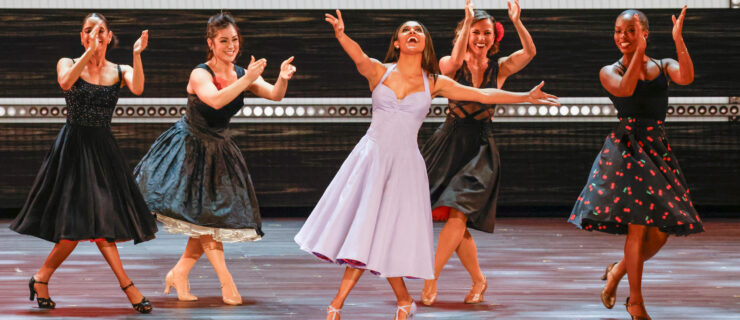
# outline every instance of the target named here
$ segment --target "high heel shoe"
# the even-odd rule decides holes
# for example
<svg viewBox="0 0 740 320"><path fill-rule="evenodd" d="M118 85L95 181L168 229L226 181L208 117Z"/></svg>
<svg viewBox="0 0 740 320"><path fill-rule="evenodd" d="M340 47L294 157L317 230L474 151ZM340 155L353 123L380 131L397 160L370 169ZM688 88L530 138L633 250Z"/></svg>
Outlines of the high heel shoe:
<svg viewBox="0 0 740 320"><path fill-rule="evenodd" d="M614 292L610 293L606 292L606 286L602 290L600 295L603 305L608 309L612 309L615 304L616 300L616 287ZM604 274L600 279L608 282L608 276L613 268L619 263L615 262L607 266Z"/></svg>
<svg viewBox="0 0 740 320"><path fill-rule="evenodd" d="M143 314L150 313L153 309L153 308L150 302L147 298L142 295L142 300L138 303L132 303L133 308L140 313L145 313ZM126 290L134 286L133 282L130 283L130 284L124 287L121 287L122 291L126 292Z"/></svg>
<svg viewBox="0 0 740 320"><path fill-rule="evenodd" d="M417 310L417 306L416 306L415 302L412 301L412 303L408 305L401 306L397 306L396 313L394 319L395 320L397 320L400 314L400 312L404 312L406 315L406 319L414 319L414 316Z"/></svg>
<svg viewBox="0 0 740 320"><path fill-rule="evenodd" d="M334 308L333 306L329 305L327 309L327 316L332 315L332 316L331 320L335 320L338 315L339 317L341 310L341 308L339 309Z"/></svg>
<svg viewBox="0 0 740 320"><path fill-rule="evenodd" d="M484 294L487 288L487 281L484 277L483 287L479 290L481 291L475 291L476 287L476 283L473 284L469 293L465 298L464 302L467 304L474 304L482 302L484 299Z"/></svg>
<svg viewBox="0 0 740 320"><path fill-rule="evenodd" d="M225 285L221 285L222 293L222 301L229 305L242 305L242 299L233 281ZM228 292L230 295L226 296Z"/></svg>
<svg viewBox="0 0 740 320"><path fill-rule="evenodd" d="M36 284L48 285L47 282L36 281L34 277L32 276L29 281L30 298L29 299L33 302L35 295L37 301L38 307L44 309L54 309L56 304L51 298L43 298L38 296L34 286Z"/></svg>
<svg viewBox="0 0 740 320"><path fill-rule="evenodd" d="M190 287L189 282L186 282L185 288L177 285L174 278L174 274L171 269L167 274L165 279L166 285L164 290L164 294L170 294L170 288L174 287L177 293L178 299L180 301L196 301L199 299L190 293Z"/></svg>
<svg viewBox="0 0 740 320"><path fill-rule="evenodd" d="M631 303L629 302L630 298L628 296L625 305L626 308L628 313L630 313L631 319L634 320L653 320L648 316L643 316L637 315L639 316L633 315L629 312L629 307L635 305L639 305L643 307L644 309L644 305L643 302L635 303Z"/></svg>
<svg viewBox="0 0 740 320"><path fill-rule="evenodd" d="M436 299L437 299L437 295L436 280L434 280L435 284L434 289L431 294L425 294L423 291L421 299L422 304L427 305L425 306L430 306L435 303Z"/></svg>

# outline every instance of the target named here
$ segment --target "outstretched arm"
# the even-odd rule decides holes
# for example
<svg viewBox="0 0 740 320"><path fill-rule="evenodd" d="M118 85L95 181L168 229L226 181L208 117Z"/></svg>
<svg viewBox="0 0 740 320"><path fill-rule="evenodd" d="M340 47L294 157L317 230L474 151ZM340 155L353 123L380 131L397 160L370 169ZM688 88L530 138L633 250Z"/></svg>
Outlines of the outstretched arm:
<svg viewBox="0 0 740 320"><path fill-rule="evenodd" d="M134 62L133 67L127 66L123 67L123 76L126 84L131 92L136 95L141 95L144 89L145 79L141 57L141 53L145 50L148 44L148 30L144 30L142 33L140 38L135 42L133 50L133 58Z"/></svg>
<svg viewBox="0 0 740 320"><path fill-rule="evenodd" d="M98 43L98 39L97 35L99 32L103 22L99 22L90 32L87 49L80 59L75 62L71 59L67 58L63 58L58 61L57 68L57 79L60 86L65 91L70 89L78 79L85 67L97 49Z"/></svg>
<svg viewBox="0 0 740 320"><path fill-rule="evenodd" d="M686 85L692 83L694 78L694 70L693 63L683 39L682 34L682 30L687 6L684 6L678 19L674 16L672 16L673 23L674 25L672 34L676 46L678 62L672 59L664 59L668 74L672 81L680 85Z"/></svg>
<svg viewBox="0 0 740 320"><path fill-rule="evenodd" d="M500 86L511 75L515 74L522 69L533 59L536 54L536 48L530 34L521 21L521 10L518 0L514 0L513 4L507 1L509 16L517 31L523 48L506 57L499 60L500 67L498 77Z"/></svg>
<svg viewBox="0 0 740 320"><path fill-rule="evenodd" d="M468 44L470 29L473 23L474 17L474 7L471 0L466 0L465 17L462 28L457 36L451 55L443 57L439 62L440 72L444 75L451 77L456 73L463 64Z"/></svg>
<svg viewBox="0 0 740 320"><path fill-rule="evenodd" d="M471 101L475 101L486 104L508 104L528 102L534 104L538 104L559 105L556 96L544 92L540 90L544 85L544 81L528 92L512 92L499 89L490 88L482 89L462 85L445 76L439 76L434 86L434 95L443 96L454 100Z"/></svg>
<svg viewBox="0 0 740 320"><path fill-rule="evenodd" d="M201 68L196 68L191 73L188 86L192 89L199 99L214 109L220 109L237 97L242 92L246 89L259 78L266 65L266 61L264 58L256 61L254 57L252 56L245 75L238 79L228 86L219 90L213 82L213 78L209 72Z"/></svg>
<svg viewBox="0 0 740 320"><path fill-rule="evenodd" d="M260 76L248 88L251 92L260 97L275 101L279 101L283 99L287 90L288 82L292 77L296 70L295 66L290 63L294 60L293 56L282 62L279 76L274 85L268 83Z"/></svg>
<svg viewBox="0 0 740 320"><path fill-rule="evenodd" d="M336 10L337 17L335 17L330 14L325 14L325 20L331 24L334 28L335 36L345 51L355 63L358 71L362 75L368 80L372 89L379 81L385 71L385 67L378 60L369 58L358 44L344 33L345 29L343 19L340 11Z"/></svg>
<svg viewBox="0 0 740 320"><path fill-rule="evenodd" d="M603 67L600 72L600 80L604 88L613 95L617 97L627 97L632 95L636 87L641 72L646 46L646 40L643 34L641 25L637 13L632 18L634 22L634 31L637 36L635 38L637 42L636 50L631 59L630 63L625 72L619 68L613 65ZM630 32L630 30L623 30L620 32Z"/></svg>

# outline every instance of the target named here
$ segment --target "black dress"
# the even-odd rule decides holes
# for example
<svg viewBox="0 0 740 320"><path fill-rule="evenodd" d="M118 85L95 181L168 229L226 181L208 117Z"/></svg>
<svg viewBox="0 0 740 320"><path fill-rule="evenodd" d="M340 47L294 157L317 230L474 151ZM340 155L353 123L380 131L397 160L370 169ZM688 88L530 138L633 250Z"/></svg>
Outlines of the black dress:
<svg viewBox="0 0 740 320"><path fill-rule="evenodd" d="M434 220L447 220L449 208L453 208L465 214L468 218L467 227L491 233L495 227L496 205L500 181L500 162L499 153L493 138L493 125L489 116L481 120L473 119L477 114L494 110L495 105L487 105L476 102L464 101L457 101L450 99L449 104L450 111L445 121L425 144L421 150L427 166ZM498 66L495 59L490 59L489 66L485 72L481 88L496 88ZM463 85L473 86L472 76L464 62L453 78ZM462 106L471 104L478 106L468 114ZM463 114L462 118L451 110L456 109Z"/></svg>
<svg viewBox="0 0 740 320"><path fill-rule="evenodd" d="M11 223L10 228L18 233L32 235L55 243L61 240L104 240L110 242L132 240L137 243L153 239L157 230L155 218L149 210L134 180L129 167L110 130L111 117L117 103L121 84L121 70L118 66L119 82L110 86L93 85L79 78L71 88L64 93L68 113L66 123L62 128L38 173L25 204L15 220Z"/></svg>
<svg viewBox="0 0 740 320"><path fill-rule="evenodd" d="M166 131L160 135L134 170L137 182L150 208L164 224L167 232L180 233L193 237L210 234L217 241L228 242L260 240L262 235L259 206L249 173L241 152L227 129L230 119L244 104L243 93L220 109L214 109L203 102L194 94L188 94L187 114ZM234 66L238 77L244 76L245 71L242 67ZM195 68L203 68L213 75L213 71L204 63Z"/></svg>
<svg viewBox="0 0 740 320"><path fill-rule="evenodd" d="M668 78L662 65L652 60L660 69L660 75L652 80L639 80L632 97L621 97L609 96L617 109L620 122L608 136L591 169L589 178L575 205L568 221L583 229L591 231L595 230L615 234L625 234L628 230L628 224L633 224L658 227L660 231L675 235L686 235L703 231L703 225L693 205L685 178L667 140L663 126L668 103Z"/></svg>

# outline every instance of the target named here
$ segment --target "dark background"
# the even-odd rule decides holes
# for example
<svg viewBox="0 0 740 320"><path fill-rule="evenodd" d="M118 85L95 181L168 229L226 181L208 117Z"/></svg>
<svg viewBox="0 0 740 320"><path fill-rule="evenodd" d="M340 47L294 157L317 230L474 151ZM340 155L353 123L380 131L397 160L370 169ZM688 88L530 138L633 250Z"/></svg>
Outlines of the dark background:
<svg viewBox="0 0 740 320"><path fill-rule="evenodd" d="M499 201L502 215L561 214L569 210L585 182L591 164L614 122L512 122L496 124L496 139L502 156L502 187ZM368 123L285 123L233 123L234 138L244 153L265 215L307 215L353 146L365 132ZM366 83L334 38L321 10L234 10L245 41L240 64L247 64L249 55L268 58L269 64L263 76L273 82L281 60L295 54L298 72L290 84L287 97L370 97ZM506 90L527 90L541 80L547 80L546 90L563 97L599 97L605 94L598 81L598 69L620 58L612 37L614 19L621 10L523 10L523 20L534 39L539 54L529 66L506 82ZM56 81L55 64L60 57L75 57L83 53L78 34L86 10L2 10L0 20L0 97L62 97ZM142 55L148 83L143 97L185 97L185 85L192 67L205 60L205 23L214 10L103 10L120 41L119 47L108 52L110 61L131 64L131 46L143 29L150 29L149 49ZM668 137L686 175L697 207L701 211L733 216L740 210L740 128L737 122L667 122ZM671 96L739 96L740 10L722 9L689 9L683 33L695 65L696 79L689 87L672 86ZM11 217L23 203L33 179L61 124L0 123L0 213ZM462 15L460 10L348 10L343 11L347 32L371 56L382 60L389 43L390 33L404 20L415 19L425 24L431 31L439 57L450 53L453 28ZM113 132L133 167L153 142L170 124L125 123L113 125ZM651 26L648 54L659 58L676 56L671 36L671 14L678 14L679 10L646 10ZM503 21L506 32L500 51L506 55L522 47L504 9L490 12ZM428 138L439 123L425 123L419 135L420 144Z"/></svg>

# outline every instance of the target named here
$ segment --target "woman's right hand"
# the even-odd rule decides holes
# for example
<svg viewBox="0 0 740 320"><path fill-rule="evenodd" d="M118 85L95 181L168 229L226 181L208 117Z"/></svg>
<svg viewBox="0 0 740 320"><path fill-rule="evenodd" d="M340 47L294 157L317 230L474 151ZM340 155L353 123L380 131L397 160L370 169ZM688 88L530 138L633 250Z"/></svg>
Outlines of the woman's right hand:
<svg viewBox="0 0 740 320"><path fill-rule="evenodd" d="M541 90L545 83L543 80L542 82L529 91L528 96L528 102L532 104L544 104L558 106L561 104L557 101L558 97L547 93Z"/></svg>
<svg viewBox="0 0 740 320"><path fill-rule="evenodd" d="M251 83L255 81L256 79L260 77L266 66L267 62L265 58L262 58L256 61L255 60L254 56L251 56L251 60L247 68L246 74L247 80Z"/></svg>
<svg viewBox="0 0 740 320"><path fill-rule="evenodd" d="M325 21L329 22L332 26L334 30L335 34L337 38L344 34L345 28L344 24L340 10L336 10L337 17L332 16L331 14L325 13Z"/></svg>
<svg viewBox="0 0 740 320"><path fill-rule="evenodd" d="M93 51L97 50L99 42L98 41L98 34L103 23L102 24L102 21L95 25L88 35L87 43L88 45L88 50Z"/></svg>
<svg viewBox="0 0 740 320"><path fill-rule="evenodd" d="M464 23L468 25L472 25L474 18L474 6L471 0L466 0L465 13Z"/></svg>
<svg viewBox="0 0 740 320"><path fill-rule="evenodd" d="M646 38L643 33L643 30L642 25L640 22L638 14L634 14L633 17L634 22L635 20L635 32L637 40L636 52L644 53L646 49Z"/></svg>

